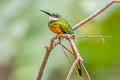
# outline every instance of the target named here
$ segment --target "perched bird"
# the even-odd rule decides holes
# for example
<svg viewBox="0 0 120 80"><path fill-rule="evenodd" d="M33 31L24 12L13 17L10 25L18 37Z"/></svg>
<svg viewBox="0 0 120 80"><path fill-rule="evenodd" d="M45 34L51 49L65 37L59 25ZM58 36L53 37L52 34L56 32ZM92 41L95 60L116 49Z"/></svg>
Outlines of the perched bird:
<svg viewBox="0 0 120 80"><path fill-rule="evenodd" d="M39 10L47 14L48 16L49 14L49 19L48 26L51 31L57 34L74 34L74 33L71 26L70 25L67 21L62 18L59 14L51 13L48 12L43 10ZM78 61L77 65L78 71L80 76L82 76L82 73L80 68L80 64ZM75 59L76 59L76 57L78 56L74 55Z"/></svg>
<svg viewBox="0 0 120 80"><path fill-rule="evenodd" d="M74 33L71 26L69 24L66 20L62 19L62 17L58 14L51 13L53 14L51 14L45 11L41 10L43 12L49 15L50 22L49 20L48 25L48 26L51 31L57 34L73 34Z"/></svg>

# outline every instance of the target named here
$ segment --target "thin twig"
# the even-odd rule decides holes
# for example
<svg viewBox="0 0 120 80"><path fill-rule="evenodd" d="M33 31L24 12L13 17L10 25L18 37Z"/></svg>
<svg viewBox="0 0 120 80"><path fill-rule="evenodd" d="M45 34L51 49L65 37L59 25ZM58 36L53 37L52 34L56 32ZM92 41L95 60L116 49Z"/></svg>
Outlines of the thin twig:
<svg viewBox="0 0 120 80"><path fill-rule="evenodd" d="M62 49L69 62L72 64L72 60L71 60L65 51L63 46L61 46Z"/></svg>
<svg viewBox="0 0 120 80"><path fill-rule="evenodd" d="M75 68L75 66L79 60L79 58L77 58L72 65L71 69L70 70L66 79L66 80L70 80L70 78L74 68Z"/></svg>
<svg viewBox="0 0 120 80"><path fill-rule="evenodd" d="M71 51L65 46L61 43L60 45L64 48L70 53L73 54L73 52Z"/></svg>
<svg viewBox="0 0 120 80"><path fill-rule="evenodd" d="M75 37L75 39L88 38L112 38L112 36L108 36L100 35L94 35L92 36L85 36Z"/></svg>
<svg viewBox="0 0 120 80"><path fill-rule="evenodd" d="M109 36L99 35L96 35L92 36L81 36L74 39L88 38L102 38L103 44L104 46L105 42L105 39L103 38L111 38L113 36Z"/></svg>
<svg viewBox="0 0 120 80"><path fill-rule="evenodd" d="M120 2L120 0L112 0L106 4L103 8L96 12L91 15L80 22L73 27L72 29L75 30L77 29L89 21L94 18L105 10L109 7L114 3L116 2Z"/></svg>
<svg viewBox="0 0 120 80"><path fill-rule="evenodd" d="M88 80L92 80L91 79L87 70L82 62L80 62L80 63L86 74L88 78Z"/></svg>
<svg viewBox="0 0 120 80"><path fill-rule="evenodd" d="M76 55L76 59L79 59L80 61L79 60L80 64L83 64L82 61L83 61L82 57L81 57L79 52L78 51L73 39L71 38L69 38L70 43L74 53ZM83 66L85 65L82 65L84 71L85 71L88 78L88 80L90 80L91 79L85 67ZM76 63L77 64L73 64L70 71L73 71L71 70L74 69L74 65L78 64ZM71 75L71 72L68 74L68 77L71 77L69 75ZM69 79L70 78L68 78L68 79Z"/></svg>
<svg viewBox="0 0 120 80"><path fill-rule="evenodd" d="M66 51L71 51L62 44L60 44L64 53L68 60L72 65L73 62L72 61L67 54L64 49L68 50ZM75 71L78 76L80 79L81 80L81 77L78 72L76 68L75 67Z"/></svg>

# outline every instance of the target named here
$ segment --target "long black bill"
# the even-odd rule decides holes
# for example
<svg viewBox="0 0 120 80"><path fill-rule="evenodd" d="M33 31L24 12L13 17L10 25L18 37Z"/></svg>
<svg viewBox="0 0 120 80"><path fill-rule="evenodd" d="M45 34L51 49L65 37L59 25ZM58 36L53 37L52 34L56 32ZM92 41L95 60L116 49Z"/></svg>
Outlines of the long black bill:
<svg viewBox="0 0 120 80"><path fill-rule="evenodd" d="M50 13L43 10L40 10L40 11L45 13L49 15L50 16L52 16L52 14L50 14Z"/></svg>

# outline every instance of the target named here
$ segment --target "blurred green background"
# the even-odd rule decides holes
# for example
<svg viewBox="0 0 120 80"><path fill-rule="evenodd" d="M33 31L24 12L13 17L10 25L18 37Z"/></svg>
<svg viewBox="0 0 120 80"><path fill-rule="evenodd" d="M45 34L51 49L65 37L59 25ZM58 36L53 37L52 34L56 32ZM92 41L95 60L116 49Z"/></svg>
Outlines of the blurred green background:
<svg viewBox="0 0 120 80"><path fill-rule="evenodd" d="M95 12L104 6L110 0L0 0L0 80L35 80L43 57L45 53L45 49L44 46L49 44L49 40L52 36L56 36L48 29L47 25L48 21L48 16L39 11L41 10L45 10L49 12L58 13L60 14L73 26L86 17ZM105 12L98 16L94 19L87 23L82 27L75 31L76 36L95 35L103 35L112 36L112 38L108 38L104 40L106 41L104 45L103 46L101 38L78 39L76 40L76 44L84 60L84 63L93 80L120 80L120 29L120 4L118 3L119 4L115 4L108 8ZM68 72L71 66L71 65L68 61L64 55L60 46L57 46L54 50L50 56L43 76L42 80L65 80ZM71 78L71 80L79 80L78 77L74 71ZM87 80L87 79L83 70L83 80ZM64 44L65 44L70 48L69 44L65 41L64 40Z"/></svg>

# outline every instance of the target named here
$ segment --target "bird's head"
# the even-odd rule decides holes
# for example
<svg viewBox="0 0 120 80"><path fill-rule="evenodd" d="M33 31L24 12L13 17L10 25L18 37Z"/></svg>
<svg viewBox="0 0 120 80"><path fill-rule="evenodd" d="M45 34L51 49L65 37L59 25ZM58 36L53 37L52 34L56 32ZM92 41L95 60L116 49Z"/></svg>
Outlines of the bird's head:
<svg viewBox="0 0 120 80"><path fill-rule="evenodd" d="M51 13L48 12L43 10L39 10L47 14L48 16L49 14L50 21L53 20L57 20L61 19L61 16L59 14Z"/></svg>

